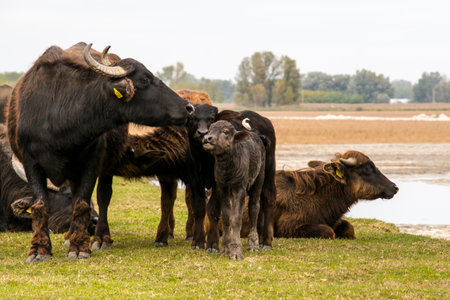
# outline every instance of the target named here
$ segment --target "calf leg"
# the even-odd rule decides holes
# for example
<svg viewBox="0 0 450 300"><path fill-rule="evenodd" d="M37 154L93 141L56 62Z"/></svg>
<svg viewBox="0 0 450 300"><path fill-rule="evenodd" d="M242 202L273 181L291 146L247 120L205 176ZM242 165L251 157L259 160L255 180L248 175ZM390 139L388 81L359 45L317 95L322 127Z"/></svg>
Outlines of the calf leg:
<svg viewBox="0 0 450 300"><path fill-rule="evenodd" d="M172 178L168 178L158 177L160 183L161 189L161 217L160 222L158 227L156 239L154 245L156 247L163 247L168 246L168 239L171 234L173 237L174 223L173 208L176 197L177 187L177 180Z"/></svg>
<svg viewBox="0 0 450 300"><path fill-rule="evenodd" d="M105 249L112 247L113 239L112 241L109 227L107 214L112 195L112 189L113 177L108 175L101 175L99 178L97 188L97 201L99 208L99 215L92 244L92 250ZM73 230L70 231L73 233Z"/></svg>
<svg viewBox="0 0 450 300"><path fill-rule="evenodd" d="M32 224L33 234L31 242L31 246L28 257L26 261L31 262L42 261L50 259L52 255L51 250L52 250L52 246L49 234L48 223L48 196L46 186L46 175L40 166L32 162L28 164L24 162L24 165L28 181L34 196L37 201L32 205L31 210Z"/></svg>
<svg viewBox="0 0 450 300"><path fill-rule="evenodd" d="M258 251L259 247L257 227L258 218L260 207L260 200L261 186L259 185L251 190L249 194L248 213L249 213L250 229L248 235L248 244L249 242L248 250L251 252ZM241 230L242 228L242 220L241 221ZM242 213L240 217L242 218Z"/></svg>
<svg viewBox="0 0 450 300"><path fill-rule="evenodd" d="M334 231L337 238L355 239L356 237L353 225L347 221L342 219L341 219L332 227L334 227Z"/></svg>
<svg viewBox="0 0 450 300"><path fill-rule="evenodd" d="M240 237L240 233L242 222L243 209L244 205L245 197L245 191L240 189L233 193L233 199L229 199L232 202L230 219L230 243L228 244L229 254L229 258L233 260L239 260L243 259L242 243Z"/></svg>

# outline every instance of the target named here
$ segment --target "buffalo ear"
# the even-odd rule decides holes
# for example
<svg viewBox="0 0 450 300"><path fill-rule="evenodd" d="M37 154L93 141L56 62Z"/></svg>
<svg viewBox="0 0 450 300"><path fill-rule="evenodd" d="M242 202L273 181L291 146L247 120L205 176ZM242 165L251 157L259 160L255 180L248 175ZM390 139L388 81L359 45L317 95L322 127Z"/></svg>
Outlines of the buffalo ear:
<svg viewBox="0 0 450 300"><path fill-rule="evenodd" d="M112 91L115 97L126 102L129 102L134 96L135 92L135 88L133 83L130 79L126 78L125 78L113 83L113 89Z"/></svg>
<svg viewBox="0 0 450 300"><path fill-rule="evenodd" d="M324 162L316 160L312 160L314 161L310 161L309 160L308 165L310 168L315 168L324 164Z"/></svg>
<svg viewBox="0 0 450 300"><path fill-rule="evenodd" d="M339 163L335 162L330 162L332 163L327 163L323 165L323 170L327 173L334 177L337 181L343 184L346 184L346 181L344 169L345 169L343 165Z"/></svg>
<svg viewBox="0 0 450 300"><path fill-rule="evenodd" d="M246 140L246 139L251 138L251 134L247 131L242 130L244 131L239 131L235 133L234 138L234 143Z"/></svg>
<svg viewBox="0 0 450 300"><path fill-rule="evenodd" d="M31 218L31 207L34 203L33 198L31 197L25 197L15 201L11 204L11 208L13 213L16 217L25 218Z"/></svg>

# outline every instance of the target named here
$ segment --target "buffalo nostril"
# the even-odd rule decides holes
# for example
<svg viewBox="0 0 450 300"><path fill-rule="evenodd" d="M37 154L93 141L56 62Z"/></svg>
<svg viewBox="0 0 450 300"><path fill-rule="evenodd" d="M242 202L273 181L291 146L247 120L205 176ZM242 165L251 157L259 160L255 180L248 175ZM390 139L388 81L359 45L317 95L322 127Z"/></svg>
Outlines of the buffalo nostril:
<svg viewBox="0 0 450 300"><path fill-rule="evenodd" d="M193 113L195 110L194 106L192 104L188 104L186 107L186 109L190 115L193 114Z"/></svg>

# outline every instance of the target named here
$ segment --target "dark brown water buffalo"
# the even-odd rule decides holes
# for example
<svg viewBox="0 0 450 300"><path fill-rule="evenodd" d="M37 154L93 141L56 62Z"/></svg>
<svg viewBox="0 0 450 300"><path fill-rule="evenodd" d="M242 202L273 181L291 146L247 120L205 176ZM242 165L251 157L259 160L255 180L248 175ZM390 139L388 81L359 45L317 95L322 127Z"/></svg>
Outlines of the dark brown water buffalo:
<svg viewBox="0 0 450 300"><path fill-rule="evenodd" d="M276 140L274 128L270 120L252 111L244 111L238 112L226 110L219 113L216 107L206 104L196 105L196 110L187 123L189 140L189 144L186 161L188 173L187 184L190 188L192 202L188 206L192 211L193 234L192 249L205 249L205 233L203 225L206 211L211 224L208 231L208 237L206 245L208 252L217 252L219 248L219 234L217 225L220 215L220 206L215 196L214 165L214 158L202 146L202 139L208 132L210 125L216 121L221 120L229 121L237 130L251 129L265 136L269 142L266 149L265 176L261 196L261 207L258 222L259 245L265 249L271 249L273 234L273 207L276 195L276 189L274 180L275 174L275 150ZM206 209L206 195L204 190L208 188L212 188L212 195Z"/></svg>
<svg viewBox="0 0 450 300"><path fill-rule="evenodd" d="M222 253L229 255L229 259L242 259L243 255L240 234L245 201L245 196L249 194L248 211L250 226L248 235L249 251L255 251L259 250L257 223L260 205L260 196L264 180L265 160L265 147L259 135L253 132L245 131L237 131L229 121L217 121L210 126L209 131L203 138L203 148L214 156L215 161L214 172L214 177L216 184L215 196L220 205L223 228Z"/></svg>
<svg viewBox="0 0 450 300"><path fill-rule="evenodd" d="M276 175L277 195L275 209L275 236L290 238L355 238L354 227L347 221L342 219L343 215L349 211L350 207L360 200L374 200L380 198L390 199L397 193L398 187L381 173L370 158L359 151L348 151L342 155L338 154L331 162L311 161L308 168L292 171L277 171ZM242 230L242 235L245 236L249 231L249 222L246 217Z"/></svg>
<svg viewBox="0 0 450 300"><path fill-rule="evenodd" d="M50 179L58 187L68 180L73 196L73 213L70 235L69 258L90 258L88 226L90 218L90 199L97 178L101 172L103 166L108 162L104 133L132 122L150 126L183 125L193 110L192 105L180 97L157 78L141 63L133 59L121 59L108 66L98 63L101 54L84 43L79 43L66 50L53 46L46 50L18 82L12 91L7 108L7 124L8 136L13 152L23 164L35 202L31 209L33 232L31 247L27 261L39 261L51 258L51 244L48 229L48 193L46 187L46 178Z"/></svg>
<svg viewBox="0 0 450 300"><path fill-rule="evenodd" d="M13 169L12 162L12 153L6 135L6 129L4 125L0 123L0 231L28 231L32 229L31 224L31 215L29 211L33 203L32 192L27 183L20 178ZM72 199L70 190L64 187L58 191L48 189L49 197L49 218L48 223L49 229L56 233L65 233L69 228L72 216ZM91 221L89 227L89 233L94 235L95 226L98 215L93 208L91 214Z"/></svg>
<svg viewBox="0 0 450 300"><path fill-rule="evenodd" d="M12 87L8 85L4 84L5 85L0 85L0 123L5 123L5 109L8 97L12 89Z"/></svg>

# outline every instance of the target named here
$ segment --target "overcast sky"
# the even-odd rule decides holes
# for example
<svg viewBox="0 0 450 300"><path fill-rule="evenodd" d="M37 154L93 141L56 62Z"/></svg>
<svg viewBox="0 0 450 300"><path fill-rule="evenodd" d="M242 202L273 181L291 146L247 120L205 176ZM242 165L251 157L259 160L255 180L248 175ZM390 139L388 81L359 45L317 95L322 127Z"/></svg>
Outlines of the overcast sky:
<svg viewBox="0 0 450 300"><path fill-rule="evenodd" d="M331 74L352 74L359 69L366 69L389 76L391 80L405 79L416 83L423 72L438 71L442 74L450 75L450 0L343 0L286 1L243 0L211 1L204 0L172 1L98 1L2 0L0 4L0 72L11 71L26 71L38 57L52 44L66 48L80 41L93 42L94 48L101 51L106 45L112 45L111 51L122 57L132 57L142 62L154 73L166 66L180 62L184 63L186 71L196 76L214 79L234 79L239 65L243 58L257 51L272 51L276 56L286 55L296 60L301 73L320 71Z"/></svg>

